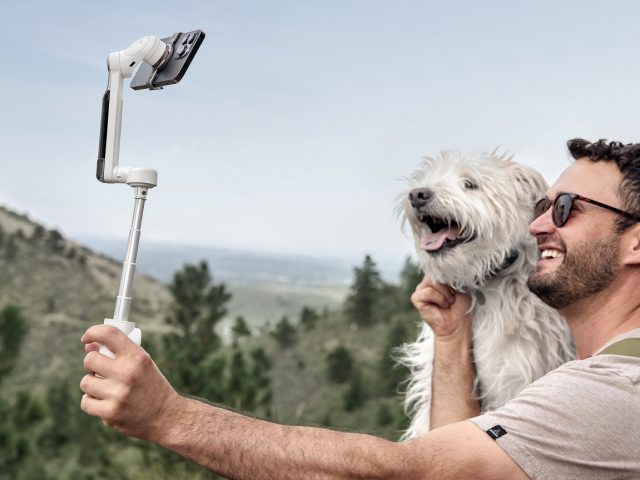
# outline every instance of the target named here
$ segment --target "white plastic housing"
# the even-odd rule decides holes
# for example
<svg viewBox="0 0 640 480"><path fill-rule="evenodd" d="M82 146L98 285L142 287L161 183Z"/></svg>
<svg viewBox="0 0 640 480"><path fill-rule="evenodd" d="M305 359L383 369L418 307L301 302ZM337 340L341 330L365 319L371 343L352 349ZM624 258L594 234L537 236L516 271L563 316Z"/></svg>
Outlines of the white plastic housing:
<svg viewBox="0 0 640 480"><path fill-rule="evenodd" d="M119 71L124 78L129 78L137 64L143 61L154 67L159 64L164 57L167 50L167 45L158 38L154 36L146 36L137 40L126 49L119 52L114 52L109 55L108 60L109 71Z"/></svg>
<svg viewBox="0 0 640 480"><path fill-rule="evenodd" d="M171 48L156 36L146 36L137 40L125 50L110 53L107 60L109 73L109 81L108 85L109 97L108 117L106 135L103 179L104 183L126 183L131 184L128 177L133 168L119 166L119 160L123 99L123 79L131 77L134 69L139 63L144 62L154 67L162 63L165 59L167 54L171 52ZM145 172L143 181L134 180L138 186L144 186L149 189L157 185L157 173L151 169L137 169Z"/></svg>

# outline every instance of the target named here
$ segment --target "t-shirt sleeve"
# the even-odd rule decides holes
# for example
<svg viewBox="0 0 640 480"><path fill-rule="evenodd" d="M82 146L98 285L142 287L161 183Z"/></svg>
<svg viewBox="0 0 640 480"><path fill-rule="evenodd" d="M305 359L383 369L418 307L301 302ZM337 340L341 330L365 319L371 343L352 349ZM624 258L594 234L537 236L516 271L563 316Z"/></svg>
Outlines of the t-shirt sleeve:
<svg viewBox="0 0 640 480"><path fill-rule="evenodd" d="M636 382L617 371L605 368L576 366L565 366L550 373L527 387L514 399L501 408L469 420L487 433L533 479L575 479L640 478L640 466L638 451L640 443L640 399Z"/></svg>

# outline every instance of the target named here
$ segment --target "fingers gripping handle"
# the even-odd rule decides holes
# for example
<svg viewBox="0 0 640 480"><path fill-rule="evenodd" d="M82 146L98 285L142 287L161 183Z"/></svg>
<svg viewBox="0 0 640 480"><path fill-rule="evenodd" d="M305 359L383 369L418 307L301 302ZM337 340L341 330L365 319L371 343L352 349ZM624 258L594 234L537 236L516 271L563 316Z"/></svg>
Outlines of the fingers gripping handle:
<svg viewBox="0 0 640 480"><path fill-rule="evenodd" d="M135 322L122 321L110 319L105 319L104 324L110 325L115 327L124 333L135 343L139 346L141 343L141 330L137 328ZM100 348L99 352L111 358L115 358L115 356L106 346L102 345Z"/></svg>

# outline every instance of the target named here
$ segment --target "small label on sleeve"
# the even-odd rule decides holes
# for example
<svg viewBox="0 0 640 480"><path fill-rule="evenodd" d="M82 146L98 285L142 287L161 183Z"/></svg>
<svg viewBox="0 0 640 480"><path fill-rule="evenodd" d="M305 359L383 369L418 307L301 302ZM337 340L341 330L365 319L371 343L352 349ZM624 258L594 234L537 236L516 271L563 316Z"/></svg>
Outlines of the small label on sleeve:
<svg viewBox="0 0 640 480"><path fill-rule="evenodd" d="M492 439L496 440L501 437L508 433L507 432L503 427L499 425L496 425L486 430L486 432Z"/></svg>

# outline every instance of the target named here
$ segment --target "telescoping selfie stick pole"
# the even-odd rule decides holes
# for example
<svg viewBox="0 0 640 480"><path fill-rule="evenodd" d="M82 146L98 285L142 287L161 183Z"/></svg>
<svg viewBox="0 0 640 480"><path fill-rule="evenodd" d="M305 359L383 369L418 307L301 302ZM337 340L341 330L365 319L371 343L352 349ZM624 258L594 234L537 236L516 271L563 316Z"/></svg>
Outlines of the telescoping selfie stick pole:
<svg viewBox="0 0 640 480"><path fill-rule="evenodd" d="M109 77L107 89L103 97L99 149L96 178L103 183L126 183L134 189L134 210L113 318L104 319L104 323L115 326L126 334L139 345L141 341L141 332L134 322L128 320L133 291L133 285L144 207L149 190L157 185L157 171L149 168L119 166L119 156L123 98L122 90L124 78L131 78L134 69L139 66L138 71L131 83L131 87L136 90L146 89L157 90L180 81L190 64L205 36L201 30L175 34L171 37L162 39L152 36L141 37L125 50L111 53L107 59ZM111 357L115 355L102 345L100 352Z"/></svg>
<svg viewBox="0 0 640 480"><path fill-rule="evenodd" d="M139 243L144 206L148 189L153 187L135 186L134 191L135 204L131 226L128 239L126 255L123 264L121 279L114 312L112 319L105 319L104 323L115 326L128 335L132 340L138 344L141 342L141 331L136 326L134 322L129 322L128 319L132 296L137 254ZM109 355L111 354L106 347L102 346L100 352Z"/></svg>

